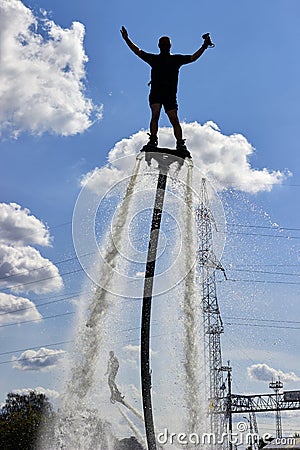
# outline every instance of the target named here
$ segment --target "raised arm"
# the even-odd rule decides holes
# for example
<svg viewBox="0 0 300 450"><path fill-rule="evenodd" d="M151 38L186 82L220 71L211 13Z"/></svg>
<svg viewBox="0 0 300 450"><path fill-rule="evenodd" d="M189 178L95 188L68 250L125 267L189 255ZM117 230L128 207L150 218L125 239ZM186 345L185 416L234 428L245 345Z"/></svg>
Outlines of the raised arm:
<svg viewBox="0 0 300 450"><path fill-rule="evenodd" d="M138 56L140 56L141 52L141 49L134 44L130 39L128 36L128 33L125 27L123 25L120 31L123 38L127 44L130 49Z"/></svg>
<svg viewBox="0 0 300 450"><path fill-rule="evenodd" d="M211 41L209 34L210 33L207 33L202 36L204 40L204 42L200 48L191 56L191 61L193 62L197 60L204 52L208 47L214 47L214 45Z"/></svg>

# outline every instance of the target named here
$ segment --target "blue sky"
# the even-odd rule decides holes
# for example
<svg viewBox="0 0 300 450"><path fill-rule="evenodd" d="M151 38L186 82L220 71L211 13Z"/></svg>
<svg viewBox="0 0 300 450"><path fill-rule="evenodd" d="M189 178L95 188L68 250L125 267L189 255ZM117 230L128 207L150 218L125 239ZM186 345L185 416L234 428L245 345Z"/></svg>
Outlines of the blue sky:
<svg viewBox="0 0 300 450"><path fill-rule="evenodd" d="M125 25L133 41L146 51L157 52L157 40L162 34L171 36L173 53L192 54L202 43L201 35L209 30L216 47L207 50L200 60L181 69L179 89L179 116L186 124L187 145L194 139L199 145L191 148L196 165L209 176L215 177L219 189L230 188L229 192L221 194L228 223L246 226L229 227L223 263L231 279L249 279L246 283L236 282L226 287L220 282L219 303L223 316L256 318L255 327L243 326L244 320L223 319L225 323L235 323L224 328L224 358L232 361L236 383L233 390L241 392L269 391L264 372L285 375L288 389L300 388L299 352L296 344L299 340L299 329L256 327L271 324L258 322L257 318L300 322L299 289L299 215L298 202L300 186L298 133L300 64L298 54L300 32L298 21L300 6L298 0L271 0L244 2L236 0L204 2L186 0L184 4L169 1L148 3L112 1L105 4L91 0L87 3L81 2L0 0L1 63L0 68L0 124L1 142L0 191L3 255L16 257L13 249L33 247L40 253L19 259L20 270L41 266L41 257L51 260L46 276L54 276L57 267L61 276L33 291L23 288L8 289L3 281L0 292L24 298L38 306L29 319L72 313L77 309L74 301L61 301L39 308L39 304L79 293L85 281L73 248L71 229L72 216L82 177L105 164L110 151L121 140L119 156L125 147L123 139L129 139L129 148L136 152L135 143L146 141L149 118L148 95L149 67L129 51L118 30ZM2 375L0 385L2 402L10 390L39 387L60 391L61 370L57 353L53 361L48 349L65 350L68 344L54 345L72 339L75 315L71 314L27 324L9 325L27 319L21 314L16 321L10 313L0 324L7 325L0 330ZM43 366L14 368L10 360L33 346L37 352L43 346L48 358ZM207 151L208 142L214 142L210 155L213 159L222 156L222 147L227 151L219 168L200 152ZM21 28L26 44L12 44ZM251 265L251 273L234 273L231 268L244 268ZM41 25L42 18L53 34L51 40ZM288 421L290 431L300 431L294 421ZM169 126L166 117L162 114L161 127ZM6 314L13 300L6 297ZM28 50L34 52L34 65L29 56ZM230 235L237 230L247 235ZM24 283L33 282L32 273ZM38 26L32 26L32 17L37 20ZM271 418L265 427L273 428ZM11 202L21 207L8 207ZM39 221L47 225L49 236L46 230Z"/></svg>

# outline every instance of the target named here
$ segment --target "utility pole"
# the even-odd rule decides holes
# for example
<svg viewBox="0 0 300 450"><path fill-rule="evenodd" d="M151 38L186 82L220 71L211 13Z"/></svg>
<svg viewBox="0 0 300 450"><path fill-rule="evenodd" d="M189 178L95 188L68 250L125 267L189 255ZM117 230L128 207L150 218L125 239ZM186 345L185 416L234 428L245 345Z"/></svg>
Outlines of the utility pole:
<svg viewBox="0 0 300 450"><path fill-rule="evenodd" d="M232 374L231 376L232 369L230 365L230 361L228 361L228 365L227 366L223 366L219 369L222 371L227 372L227 388L228 392L226 400L226 418L228 421L228 442L229 440L228 446L229 450L233 450L232 439L233 426L232 417Z"/></svg>
<svg viewBox="0 0 300 450"><path fill-rule="evenodd" d="M276 382L274 379L269 384L269 388L273 389L275 393L276 397L276 401L277 407L275 414L276 412L276 438L282 438L282 432L281 413L279 408L279 404L280 396L279 392L283 387L283 383L282 383L279 378Z"/></svg>
<svg viewBox="0 0 300 450"><path fill-rule="evenodd" d="M257 423L255 413L256 412L253 411L249 412L249 418L245 416L242 417L247 420L249 424L249 429L250 433L249 438L249 443L251 447L251 450L258 450L258 446L259 436Z"/></svg>

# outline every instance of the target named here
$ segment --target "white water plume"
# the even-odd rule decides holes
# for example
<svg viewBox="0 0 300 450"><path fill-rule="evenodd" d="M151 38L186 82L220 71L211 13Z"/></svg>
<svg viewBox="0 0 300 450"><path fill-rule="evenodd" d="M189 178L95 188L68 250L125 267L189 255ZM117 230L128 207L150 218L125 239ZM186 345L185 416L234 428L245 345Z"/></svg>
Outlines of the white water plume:
<svg viewBox="0 0 300 450"><path fill-rule="evenodd" d="M146 446L145 440L143 437L140 431L125 413L121 408L122 407L118 406L118 409L120 413L125 420L128 424L129 428L133 431L134 435L136 436L138 441L142 446L145 450Z"/></svg>
<svg viewBox="0 0 300 450"><path fill-rule="evenodd" d="M188 415L187 420L187 429L189 434L194 433L200 434L206 431L204 427L203 419L205 415L204 413L203 402L200 401L202 367L201 362L203 355L201 355L199 346L200 330L199 323L201 320L200 307L200 303L197 297L197 290L195 284L195 264L191 268L189 260L196 250L195 235L194 207L192 185L193 165L189 164L185 189L185 202L184 206L185 220L185 240L184 244L185 250L185 262L188 272L185 278L185 284L183 305L184 315L184 349L185 357L184 364L186 383L186 399Z"/></svg>
<svg viewBox="0 0 300 450"><path fill-rule="evenodd" d="M76 344L76 354L80 353L82 358L77 365L73 366L71 382L68 385L66 396L68 406L75 396L81 401L93 384L93 377L95 369L95 362L98 357L102 336L101 329L102 323L105 319L105 315L113 299L110 292L115 273L113 269L116 267L116 259L119 253L119 247L123 237L125 225L127 221L130 208L130 204L140 165L140 159L136 159L136 163L125 194L118 211L114 235L109 232L106 242L105 255L103 259L105 263L104 267L99 267L99 282L89 308L89 316L85 326L82 329Z"/></svg>
<svg viewBox="0 0 300 450"><path fill-rule="evenodd" d="M95 239L95 232L87 215L91 215L94 228L96 219L100 217L95 192L92 201L82 193L75 211L74 224L76 251L92 281L97 276L97 284L88 304L83 297L78 322L78 328L70 376L67 382L56 429L54 444L46 448L113 450L120 439L133 432L138 442L143 445L145 430L140 412L142 408L138 358L126 358L123 348L139 349L140 339L140 322L143 273L145 266L158 169L154 164L148 167L140 155L137 159L132 175L129 179L123 198L110 221L103 215L102 221L112 225L99 249ZM201 339L201 311L195 279L196 244L195 239L193 169L191 162L179 169L175 162L168 174L165 200L157 256L156 272L154 282L150 353L153 372L152 387L154 422L158 434L165 425L171 431L204 434L207 399L203 393L203 360L199 338ZM112 349L119 358L120 364L117 380L118 389L125 397L123 405L109 401L110 395L105 372L108 354ZM94 253L97 247L96 258L93 263L86 263L86 256Z"/></svg>

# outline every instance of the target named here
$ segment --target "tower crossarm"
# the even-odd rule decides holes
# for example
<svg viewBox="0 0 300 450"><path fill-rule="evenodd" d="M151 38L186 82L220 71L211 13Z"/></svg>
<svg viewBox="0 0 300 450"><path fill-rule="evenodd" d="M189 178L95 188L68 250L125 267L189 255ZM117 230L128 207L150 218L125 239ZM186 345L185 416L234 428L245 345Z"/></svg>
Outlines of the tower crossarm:
<svg viewBox="0 0 300 450"><path fill-rule="evenodd" d="M300 410L300 399L296 401L287 401L285 398L284 393L277 394L279 395L273 394L249 395L240 395L232 394L231 399L231 405L232 413L245 413L254 411L255 412L262 412L284 410ZM226 403L224 403L224 410L226 407Z"/></svg>

